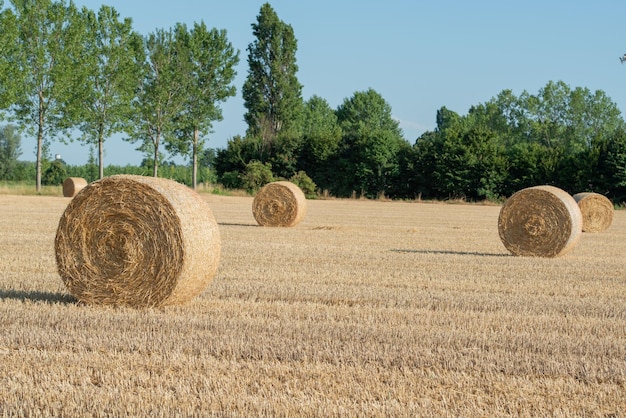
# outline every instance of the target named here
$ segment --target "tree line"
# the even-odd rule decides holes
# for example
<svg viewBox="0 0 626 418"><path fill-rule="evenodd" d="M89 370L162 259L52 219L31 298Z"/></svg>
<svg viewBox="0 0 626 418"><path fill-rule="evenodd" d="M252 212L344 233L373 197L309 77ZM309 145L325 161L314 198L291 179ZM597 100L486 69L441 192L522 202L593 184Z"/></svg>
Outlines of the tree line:
<svg viewBox="0 0 626 418"><path fill-rule="evenodd" d="M246 188L252 192L271 180L286 179L296 182L308 195L325 194L336 196L485 200L500 200L522 188L547 183L571 192L596 191L621 204L626 198L626 128L617 106L603 92L569 86L562 81L550 81L535 94L524 91L518 97L507 89L488 101L472 106L464 116L443 107L435 112L436 127L410 142L405 138L388 102L373 88L356 92L333 110L325 99L315 95L304 101L297 75L297 40L292 26L282 21L268 2L262 5L252 28L254 41L247 46L248 73L241 90L245 108L246 132L229 139L226 148L213 151L205 147L213 122L222 119L220 104L237 93L232 83L239 57L223 30L209 29L202 23L189 28L182 24L141 37L133 31L130 19L121 20L115 10L104 5L97 13L52 0L15 0L0 15L0 108L23 128L37 134L37 185L41 176L41 159L48 139L79 128L82 140L98 148L99 177L105 175L102 154L104 141L114 133L123 132L147 154L142 166L156 176L165 152L189 156L192 176L184 181L195 187L199 165L203 178L234 188Z"/></svg>
<svg viewBox="0 0 626 418"><path fill-rule="evenodd" d="M72 2L45 0L13 0L0 13L0 109L4 118L17 123L18 127L36 138L36 189L40 190L45 148L54 137L70 138L76 130L80 132L79 140L98 147L99 177L104 175L104 141L117 133L124 133L127 140L138 144L139 148L152 158L152 175L157 176L164 146L170 153L188 156L193 165L192 184L196 184L197 162L214 122L222 119L220 104L236 93L232 84L240 54L229 41L225 30L208 29L202 21L190 27L179 23L168 29L158 29L144 37L133 30L131 18L122 19L114 8L104 5L96 12L85 7L78 9Z"/></svg>
<svg viewBox="0 0 626 418"><path fill-rule="evenodd" d="M603 194L620 203L626 198L626 136L623 118L616 105L602 92L580 87L572 88L562 81L549 81L536 95L525 92L516 97L511 90L505 90L489 101L471 107L467 115L460 115L444 107L436 111L436 128L421 135L412 144L405 139L389 103L372 88L354 93L333 110L323 98L315 95L304 102L296 75L296 41L291 26L281 21L267 3L261 9L253 28L256 39L248 48L248 77L243 89L248 127L247 134L230 139L226 148L217 151L215 166L217 176L226 186L254 188L275 178L288 179L321 193L342 197L357 196L408 199L419 197L434 199L501 200L522 188L549 183L570 192L593 191Z"/></svg>

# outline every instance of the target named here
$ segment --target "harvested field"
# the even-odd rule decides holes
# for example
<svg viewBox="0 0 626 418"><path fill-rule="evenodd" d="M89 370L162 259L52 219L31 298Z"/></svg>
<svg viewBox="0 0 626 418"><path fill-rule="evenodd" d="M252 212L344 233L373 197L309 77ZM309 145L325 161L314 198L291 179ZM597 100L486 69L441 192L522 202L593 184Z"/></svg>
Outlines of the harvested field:
<svg viewBox="0 0 626 418"><path fill-rule="evenodd" d="M307 217L294 228L265 228L258 226L250 210L252 198L206 195L221 232L222 253L217 275L202 294L186 305L152 309L117 308L76 304L57 275L54 252L55 230L69 199L61 197L0 195L0 416L170 416L201 415L228 416L548 416L623 417L626 404L626 212L616 210L612 224L604 233L583 235L575 248L561 258L512 257L497 235L499 206L462 205L348 200L307 201Z"/></svg>

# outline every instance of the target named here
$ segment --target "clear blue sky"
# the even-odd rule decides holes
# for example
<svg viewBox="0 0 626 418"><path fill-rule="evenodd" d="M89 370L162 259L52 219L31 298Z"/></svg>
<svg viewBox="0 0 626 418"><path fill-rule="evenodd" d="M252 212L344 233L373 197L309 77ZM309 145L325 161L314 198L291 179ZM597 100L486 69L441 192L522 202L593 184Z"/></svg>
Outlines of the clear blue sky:
<svg viewBox="0 0 626 418"><path fill-rule="evenodd" d="M511 89L516 96L525 91L535 94L550 81L563 81L572 88L581 87L604 91L626 115L626 64L622 65L618 58L626 52L626 3L614 0L578 1L529 0L522 2L495 0L386 0L318 0L314 2L275 0L269 2L282 21L292 25L298 42L297 59L304 100L317 95L327 100L333 109L356 92L373 88L388 102L408 141L412 144L420 134L435 127L436 110L444 106L464 116L472 105L486 102L505 89ZM224 120L215 124L207 146L224 149L228 139L246 130L241 89L247 74L247 47L253 40L251 28L264 1L246 0L155 0L148 2L133 0L75 0L75 4L98 10L103 3L112 6L124 17L132 17L135 31L146 35L160 28L168 29L179 22L189 25L203 20L209 28L226 29L229 39L240 52L240 62L236 79L237 95L222 105ZM105 141L105 164L139 164L144 156L118 137ZM51 146L51 154L60 154L68 164L85 164L90 148L74 142L65 147L55 142ZM34 140L24 137L22 143L23 159L34 159Z"/></svg>

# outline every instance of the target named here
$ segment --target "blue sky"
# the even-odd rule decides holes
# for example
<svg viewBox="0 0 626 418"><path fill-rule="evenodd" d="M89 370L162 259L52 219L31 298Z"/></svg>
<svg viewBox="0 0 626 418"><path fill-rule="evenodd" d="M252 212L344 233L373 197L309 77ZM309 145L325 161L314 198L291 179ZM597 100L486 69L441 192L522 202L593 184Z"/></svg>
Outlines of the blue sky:
<svg viewBox="0 0 626 418"><path fill-rule="evenodd" d="M403 0L372 1L368 0L318 0L314 2L275 0L269 2L281 20L292 25L298 42L297 59L304 100L317 95L327 100L333 109L356 92L373 88L391 105L393 116L398 120L407 140L411 143L425 131L434 129L436 111L443 106L464 115L472 105L486 102L505 89L511 89L516 96L525 91L535 94L550 81L563 81L572 88L581 87L604 91L626 115L626 64L622 65L618 58L626 52L626 3L613 0L575 1L528 0L523 2L495 0ZM114 7L122 17L131 17L136 31L146 36L157 29L173 27L178 21L190 25L203 20L209 28L226 29L229 39L240 52L240 62L236 79L237 95L222 105L224 120L215 124L207 146L224 149L228 139L246 130L241 89L247 74L247 46L254 40L251 28L264 1L246 0L155 0L148 3L136 0L75 0L75 4L98 10L103 3ZM144 156L131 145L114 136L105 142L105 164L139 164ZM85 164L90 149L76 142L65 146L53 141L50 153L59 155L70 164ZM34 139L23 137L21 159L34 160Z"/></svg>

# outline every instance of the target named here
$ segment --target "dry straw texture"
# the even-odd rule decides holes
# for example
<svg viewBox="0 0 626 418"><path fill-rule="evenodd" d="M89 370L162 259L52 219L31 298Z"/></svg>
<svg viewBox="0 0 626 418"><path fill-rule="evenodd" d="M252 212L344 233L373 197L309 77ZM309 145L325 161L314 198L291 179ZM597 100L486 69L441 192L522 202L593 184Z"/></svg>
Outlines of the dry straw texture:
<svg viewBox="0 0 626 418"><path fill-rule="evenodd" d="M307 200L307 217L295 228L261 228L251 216L252 197L203 194L219 224L222 248L218 272L209 286L191 304L157 309L111 308L76 304L58 276L52 244L60 217L71 200L59 196L0 196L0 417L381 417L486 417L626 418L626 341L625 274L626 210L616 210L612 226L603 234L584 234L573 252L561 258L513 257L500 242L496 226L501 206L336 199Z"/></svg>
<svg viewBox="0 0 626 418"><path fill-rule="evenodd" d="M256 195L253 201L253 216L260 226L282 227L291 227L296 225L306 216L306 199L301 189L296 185L287 181L280 181L266 184Z"/></svg>
<svg viewBox="0 0 626 418"><path fill-rule="evenodd" d="M63 185L63 197L73 197L80 191L87 186L87 182L84 178L74 177L69 177L64 180Z"/></svg>
<svg viewBox="0 0 626 418"><path fill-rule="evenodd" d="M209 205L196 193L187 187L170 180L138 176L119 175L106 178L90 184L69 203L60 220L56 233L55 248L58 271L70 293L81 301L88 303L139 307L181 304L189 301L206 287L216 273L220 255L220 240L218 227Z"/></svg>
<svg viewBox="0 0 626 418"><path fill-rule="evenodd" d="M561 189L551 186L536 186L521 190L512 195L504 204L499 214L498 227L500 237L504 245L513 255L547 257L555 257L563 255L570 251L576 244L582 232L582 215L578 205L571 195Z"/></svg>
<svg viewBox="0 0 626 418"><path fill-rule="evenodd" d="M578 204L582 214L583 220L583 224L582 228L583 232L602 232L609 228L613 220L614 210L612 202L606 197L600 194L591 192L584 192L573 195L573 197Z"/></svg>

